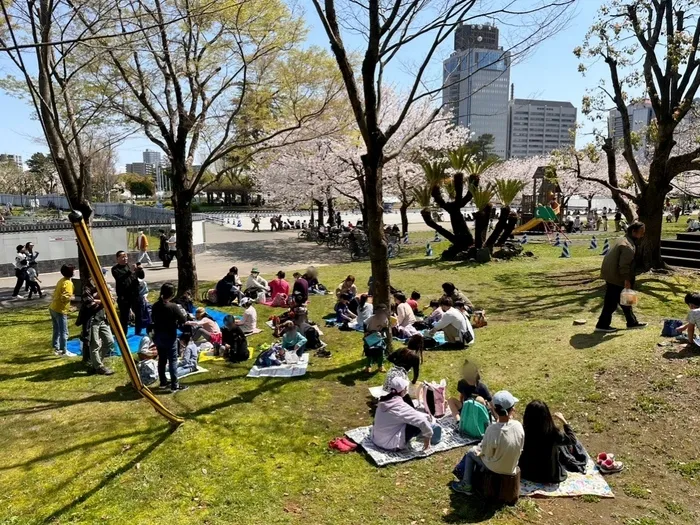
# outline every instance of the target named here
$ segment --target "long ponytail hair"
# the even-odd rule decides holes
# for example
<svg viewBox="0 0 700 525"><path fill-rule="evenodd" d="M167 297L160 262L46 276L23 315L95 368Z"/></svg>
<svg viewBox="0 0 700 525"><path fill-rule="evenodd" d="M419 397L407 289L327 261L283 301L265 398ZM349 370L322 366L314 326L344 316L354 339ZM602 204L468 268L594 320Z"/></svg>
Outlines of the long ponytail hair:
<svg viewBox="0 0 700 525"><path fill-rule="evenodd" d="M423 336L419 333L412 336L407 343L407 349L418 353L420 357L420 363L423 364L423 360L424 340Z"/></svg>

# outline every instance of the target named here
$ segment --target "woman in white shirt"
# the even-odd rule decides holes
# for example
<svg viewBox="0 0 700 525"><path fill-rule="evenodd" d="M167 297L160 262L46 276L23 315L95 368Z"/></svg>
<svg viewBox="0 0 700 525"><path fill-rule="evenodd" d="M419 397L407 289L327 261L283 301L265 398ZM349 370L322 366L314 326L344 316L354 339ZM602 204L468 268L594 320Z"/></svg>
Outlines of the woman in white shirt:
<svg viewBox="0 0 700 525"><path fill-rule="evenodd" d="M416 321L415 315L411 307L407 302L405 294L399 292L394 295L396 305L397 327L404 327L412 326Z"/></svg>
<svg viewBox="0 0 700 525"><path fill-rule="evenodd" d="M240 306L246 309L243 314L242 320L236 322L236 323L246 335L254 332L257 328L257 313L250 298L244 297L241 301Z"/></svg>
<svg viewBox="0 0 700 525"><path fill-rule="evenodd" d="M443 297L440 301L440 305L443 312L443 316L433 327L430 332L430 335L434 335L437 331L442 330L445 335L446 343L456 343L471 344L474 340L474 331L469 321L464 314L452 306L452 300L447 297Z"/></svg>

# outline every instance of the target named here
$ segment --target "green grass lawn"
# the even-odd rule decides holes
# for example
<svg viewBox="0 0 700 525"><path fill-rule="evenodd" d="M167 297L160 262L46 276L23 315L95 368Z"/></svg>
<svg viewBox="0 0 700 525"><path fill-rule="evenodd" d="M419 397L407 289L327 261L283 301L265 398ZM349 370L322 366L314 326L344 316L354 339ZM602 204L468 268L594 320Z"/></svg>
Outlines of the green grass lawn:
<svg viewBox="0 0 700 525"><path fill-rule="evenodd" d="M486 311L490 326L477 330L475 346L464 352L429 352L420 376L424 379L447 379L450 392L454 393L461 363L466 356L481 363L482 377L492 391L506 387L521 399L520 415L529 399L540 398L565 414L590 452L613 451L628 465L625 472L609 479L617 498L598 502L597 498L523 500L514 508L495 509L477 500L449 493L450 472L465 450L457 450L379 470L361 454L338 455L329 451L326 443L347 429L372 423L366 387L382 384L383 376L362 374L361 335L324 329L333 358L325 360L312 357L308 375L294 380L245 378L251 363L205 362L209 372L183 380L191 389L173 396L162 396L164 404L187 419L175 432L127 384L121 360L111 360L118 374L111 377L87 376L75 360L55 358L50 351L50 321L44 308L6 311L1 321L3 336L0 345L0 523L166 523L307 524L536 523L569 524L598 523L640 524L697 523L698 465L700 458L700 413L696 402L700 386L700 358L656 346L662 318L685 316L683 293L699 285L693 274L639 276L639 317L652 325L647 330L603 336L591 334L602 300L599 251L588 250L586 238L574 243L571 259L559 259L560 250L535 240L529 245L535 257L481 266L443 262L422 257L428 234L420 234L392 265L392 285L405 291L420 290L424 301L438 296L441 282L452 281ZM370 266L365 262L322 268L321 279L331 288L351 272L365 288ZM313 297L310 306L311 318L318 320L333 307L332 297ZM268 329L249 341L255 345L272 340ZM260 325L272 309L259 308ZM572 326L573 319L588 318L588 325ZM613 324L623 326L621 316Z"/></svg>

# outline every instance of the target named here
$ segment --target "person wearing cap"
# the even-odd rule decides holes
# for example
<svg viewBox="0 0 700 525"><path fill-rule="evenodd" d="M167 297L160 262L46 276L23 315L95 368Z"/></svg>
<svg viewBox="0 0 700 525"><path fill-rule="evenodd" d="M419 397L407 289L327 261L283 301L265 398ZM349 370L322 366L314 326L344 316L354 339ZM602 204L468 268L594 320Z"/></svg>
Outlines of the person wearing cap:
<svg viewBox="0 0 700 525"><path fill-rule="evenodd" d="M253 305L253 301L247 297L243 297L239 305L245 309L241 320L237 320L236 323L246 335L253 333L257 328L257 313Z"/></svg>
<svg viewBox="0 0 700 525"><path fill-rule="evenodd" d="M253 293L258 294L261 292L269 292L269 288L268 283L265 279L260 276L260 273L257 267L253 267L250 274L247 279L245 294Z"/></svg>
<svg viewBox="0 0 700 525"><path fill-rule="evenodd" d="M273 302L277 296L281 294L287 297L290 295L290 287L289 283L285 279L286 275L285 272L280 270L277 273L275 278L269 282L269 286L271 298Z"/></svg>
<svg viewBox="0 0 700 525"><path fill-rule="evenodd" d="M149 244L148 239L144 233L143 230L139 230L137 236L135 246L136 249L139 253L137 260L138 263L142 263L145 258L147 266L152 266L152 262L148 253Z"/></svg>
<svg viewBox="0 0 700 525"><path fill-rule="evenodd" d="M524 445L525 434L521 423L513 419L515 404L519 401L510 392L503 390L495 393L492 400L494 409L498 417L497 422L489 425L484 434L481 444L474 447L465 455L455 471L460 471L462 479L451 483L452 491L472 495L472 476L476 468L487 469L496 474L511 476L517 473L518 464Z"/></svg>
<svg viewBox="0 0 700 525"><path fill-rule="evenodd" d="M400 450L405 448L412 439L418 437L422 438L425 451L440 441L442 430L440 426L436 424L432 416L424 412L417 410L403 399L408 392L409 384L408 380L397 375L388 382L389 393L380 398L372 428L371 439L376 446L386 450Z"/></svg>

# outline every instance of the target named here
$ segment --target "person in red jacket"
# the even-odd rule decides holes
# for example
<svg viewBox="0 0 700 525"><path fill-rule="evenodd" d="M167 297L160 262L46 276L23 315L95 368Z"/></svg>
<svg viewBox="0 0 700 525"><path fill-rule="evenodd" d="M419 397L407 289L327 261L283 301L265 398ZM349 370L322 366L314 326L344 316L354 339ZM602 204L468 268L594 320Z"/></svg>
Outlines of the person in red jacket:
<svg viewBox="0 0 700 525"><path fill-rule="evenodd" d="M278 271L275 279L271 280L269 283L271 298L272 301L274 301L277 295L282 294L289 296L290 292L290 287L289 283L285 279L285 272L281 271Z"/></svg>

